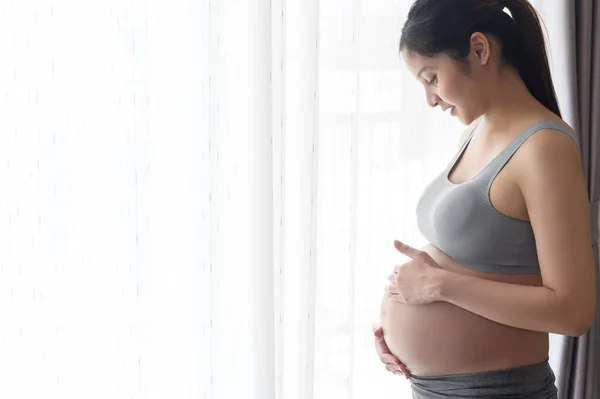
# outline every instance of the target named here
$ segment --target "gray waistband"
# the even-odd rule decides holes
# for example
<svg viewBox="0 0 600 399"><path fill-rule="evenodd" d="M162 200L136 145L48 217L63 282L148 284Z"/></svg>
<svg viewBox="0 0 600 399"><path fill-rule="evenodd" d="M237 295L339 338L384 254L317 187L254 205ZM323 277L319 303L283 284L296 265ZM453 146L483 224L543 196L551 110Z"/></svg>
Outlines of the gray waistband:
<svg viewBox="0 0 600 399"><path fill-rule="evenodd" d="M538 399L556 399L557 390L555 384L555 376L547 360L546 361L538 364L499 370L462 374L435 376L412 376L410 380L412 387L414 399L477 398L503 398L508 397Z"/></svg>

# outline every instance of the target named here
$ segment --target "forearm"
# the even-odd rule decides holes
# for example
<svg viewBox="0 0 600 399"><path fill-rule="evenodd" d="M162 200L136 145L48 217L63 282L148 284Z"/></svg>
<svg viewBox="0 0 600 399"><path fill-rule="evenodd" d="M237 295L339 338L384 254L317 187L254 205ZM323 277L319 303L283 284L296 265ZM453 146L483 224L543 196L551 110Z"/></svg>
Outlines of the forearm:
<svg viewBox="0 0 600 399"><path fill-rule="evenodd" d="M471 312L501 324L523 329L574 336L582 335L588 329L589 325L585 316L581 314L573 303L562 297L551 289L543 286L527 286L494 281L460 274L444 270L438 270L439 284L438 299L453 304Z"/></svg>

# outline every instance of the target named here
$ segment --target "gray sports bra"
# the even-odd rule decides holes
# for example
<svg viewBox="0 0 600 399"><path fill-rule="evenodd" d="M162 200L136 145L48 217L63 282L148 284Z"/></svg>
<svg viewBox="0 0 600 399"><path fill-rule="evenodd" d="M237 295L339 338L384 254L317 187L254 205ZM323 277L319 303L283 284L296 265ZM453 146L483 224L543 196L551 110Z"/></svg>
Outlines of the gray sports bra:
<svg viewBox="0 0 600 399"><path fill-rule="evenodd" d="M567 133L579 147L577 136L556 122L547 121L536 124L519 135L499 154L475 176L464 183L456 184L449 181L448 175L474 135L475 127L445 170L426 187L418 202L416 212L418 226L423 236L461 265L483 272L506 274L540 274L534 234L530 222L521 220L502 214L492 206L489 196L489 190L496 176L527 138L541 129L553 129Z"/></svg>

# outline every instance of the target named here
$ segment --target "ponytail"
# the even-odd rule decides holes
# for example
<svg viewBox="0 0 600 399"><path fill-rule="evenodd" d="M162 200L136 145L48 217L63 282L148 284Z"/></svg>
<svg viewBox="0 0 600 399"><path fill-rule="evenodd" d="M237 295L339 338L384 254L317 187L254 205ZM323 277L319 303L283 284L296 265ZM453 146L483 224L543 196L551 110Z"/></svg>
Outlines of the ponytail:
<svg viewBox="0 0 600 399"><path fill-rule="evenodd" d="M530 92L535 98L547 108L559 116L561 115L551 75L541 21L537 12L527 0L499 0L500 5L508 8L517 27L516 53L517 57L517 67L521 76Z"/></svg>

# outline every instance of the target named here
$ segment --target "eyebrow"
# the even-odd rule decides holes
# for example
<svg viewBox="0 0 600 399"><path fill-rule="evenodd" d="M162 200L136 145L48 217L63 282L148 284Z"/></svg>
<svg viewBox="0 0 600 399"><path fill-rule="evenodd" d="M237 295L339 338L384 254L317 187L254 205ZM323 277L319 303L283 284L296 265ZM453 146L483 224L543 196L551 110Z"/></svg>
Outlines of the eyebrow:
<svg viewBox="0 0 600 399"><path fill-rule="evenodd" d="M429 66L424 66L418 73L416 77L418 79L419 79L421 74L426 70L432 68Z"/></svg>

